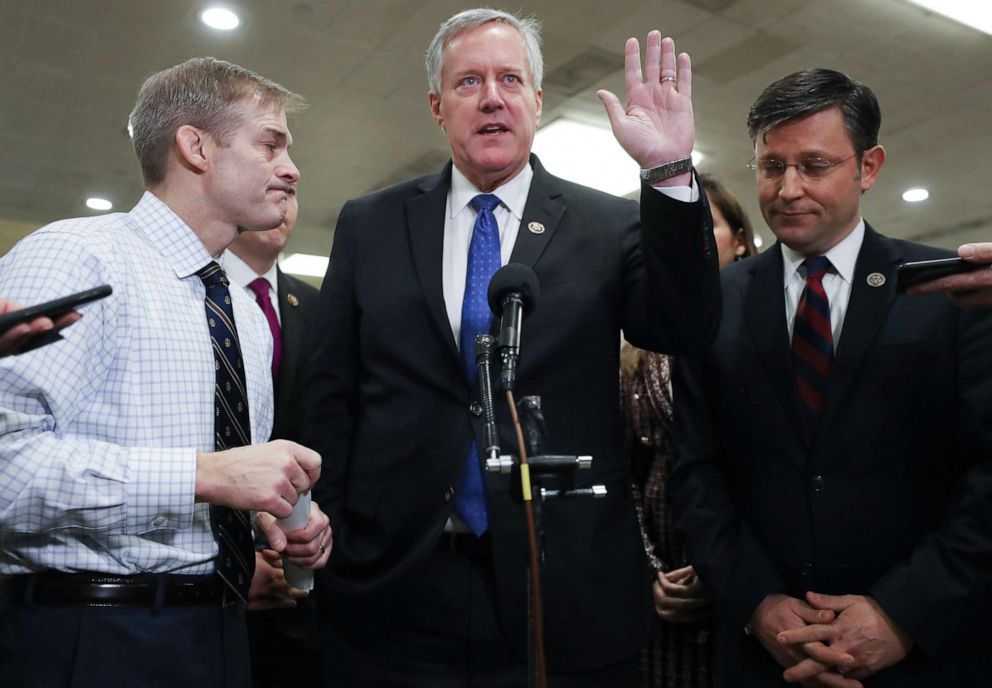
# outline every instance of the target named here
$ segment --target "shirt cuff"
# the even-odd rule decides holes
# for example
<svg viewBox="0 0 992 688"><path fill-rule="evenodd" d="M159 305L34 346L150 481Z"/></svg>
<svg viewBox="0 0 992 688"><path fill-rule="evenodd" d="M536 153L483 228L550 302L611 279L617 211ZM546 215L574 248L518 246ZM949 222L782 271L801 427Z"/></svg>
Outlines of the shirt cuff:
<svg viewBox="0 0 992 688"><path fill-rule="evenodd" d="M184 529L192 526L195 498L196 464L196 451L191 449L157 449L133 448L123 450L128 453L129 477L126 489L126 525L128 534L139 535L155 531Z"/></svg>
<svg viewBox="0 0 992 688"><path fill-rule="evenodd" d="M699 199L699 191L696 182L696 177L692 174L692 179L691 186L650 187L674 200L690 203L695 202Z"/></svg>

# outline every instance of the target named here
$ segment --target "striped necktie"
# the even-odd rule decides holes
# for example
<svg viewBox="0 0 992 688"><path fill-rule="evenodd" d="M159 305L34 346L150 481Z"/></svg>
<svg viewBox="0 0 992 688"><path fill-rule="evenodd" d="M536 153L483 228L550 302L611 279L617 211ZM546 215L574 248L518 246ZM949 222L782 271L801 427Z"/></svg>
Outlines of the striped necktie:
<svg viewBox="0 0 992 688"><path fill-rule="evenodd" d="M493 211L500 203L500 198L491 194L481 194L474 197L470 203L477 212L477 216L469 249L460 333L460 351L467 378L473 384L477 375L475 349L476 334L489 333L492 315L487 296L489 283L493 275L500 268L500 241L498 227ZM453 505L455 512L476 536L480 536L488 529L488 518L485 500L484 483L477 446L473 441L466 458Z"/></svg>
<svg viewBox="0 0 992 688"><path fill-rule="evenodd" d="M806 273L806 286L802 294L797 308L792 339L792 347L796 384L799 397L805 409L813 420L817 420L824 407L833 358L833 345L829 304L822 282L822 278L831 265L825 255L805 259Z"/></svg>
<svg viewBox="0 0 992 688"><path fill-rule="evenodd" d="M250 421L243 361L234 318L228 279L219 265L213 261L196 273L206 286L205 308L215 362L215 449L219 451L251 444ZM242 600L246 602L255 566L255 556L249 512L224 506L210 505L211 523L219 548L215 571L225 584Z"/></svg>

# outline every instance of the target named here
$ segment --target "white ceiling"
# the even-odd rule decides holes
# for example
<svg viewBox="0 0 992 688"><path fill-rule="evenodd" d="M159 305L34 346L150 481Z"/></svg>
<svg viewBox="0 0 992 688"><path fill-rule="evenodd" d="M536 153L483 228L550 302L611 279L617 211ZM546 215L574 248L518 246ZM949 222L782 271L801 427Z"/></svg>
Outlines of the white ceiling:
<svg viewBox="0 0 992 688"><path fill-rule="evenodd" d="M429 116L421 55L439 23L467 5L446 0L322 1L245 0L229 3L242 17L242 27L229 35L208 30L197 19L206 2L143 0L0 0L0 194L0 255L30 229L59 218L90 214L83 201L92 194L108 197L119 211L128 209L141 193L140 173L124 127L137 90L146 75L193 56L212 55L247 66L306 96L311 108L292 119L294 158L302 172L300 220L290 250L327 255L337 214L347 199L409 176L435 171L447 158L447 143ZM992 201L986 169L992 157L992 38L898 0L532 0L511 5L543 21L546 65L544 123L568 113L606 123L594 91L602 86L621 93L623 40L657 27L693 56L697 149L707 155L700 168L719 177L741 197L762 235L770 239L754 203L753 175L744 166L751 153L744 123L749 105L767 83L803 67L822 66L839 69L874 88L883 111L882 142L890 153L880 181L865 199L865 217L887 234L948 246L979 238L992 239ZM901 191L916 184L930 188L930 200L919 205L902 202Z"/></svg>

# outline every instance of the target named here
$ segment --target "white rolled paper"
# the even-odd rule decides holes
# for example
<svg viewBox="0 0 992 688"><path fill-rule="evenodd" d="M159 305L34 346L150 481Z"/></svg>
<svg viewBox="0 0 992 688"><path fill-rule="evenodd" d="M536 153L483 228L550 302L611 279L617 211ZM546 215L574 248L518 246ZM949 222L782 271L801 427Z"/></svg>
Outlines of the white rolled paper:
<svg viewBox="0 0 992 688"><path fill-rule="evenodd" d="M291 515L284 519L279 519L278 523L285 533L291 533L304 527L309 520L311 508L311 495L309 490L300 495ZM283 556L284 572L288 584L305 592L309 592L313 589L314 575L312 570L300 567L290 562Z"/></svg>

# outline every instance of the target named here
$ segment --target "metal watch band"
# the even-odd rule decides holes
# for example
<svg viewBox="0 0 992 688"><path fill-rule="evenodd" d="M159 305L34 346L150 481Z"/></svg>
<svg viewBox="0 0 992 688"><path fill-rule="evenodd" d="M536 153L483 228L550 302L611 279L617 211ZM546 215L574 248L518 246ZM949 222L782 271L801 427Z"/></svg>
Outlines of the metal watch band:
<svg viewBox="0 0 992 688"><path fill-rule="evenodd" d="M640 176L641 180L649 184L656 183L688 172L692 170L692 160L691 155L661 165L650 169L640 169Z"/></svg>

